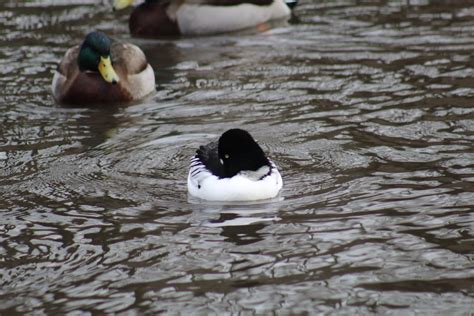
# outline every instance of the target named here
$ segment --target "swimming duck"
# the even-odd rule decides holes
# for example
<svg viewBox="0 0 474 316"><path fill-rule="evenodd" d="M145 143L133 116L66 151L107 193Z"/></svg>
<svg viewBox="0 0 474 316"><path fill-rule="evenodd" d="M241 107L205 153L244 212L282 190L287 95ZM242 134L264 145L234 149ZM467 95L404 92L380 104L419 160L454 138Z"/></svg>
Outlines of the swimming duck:
<svg viewBox="0 0 474 316"><path fill-rule="evenodd" d="M147 0L135 8L130 17L129 22L130 31L133 36L152 37L171 35L195 35L214 34L234 31L252 27L271 20L284 18L289 16L291 12L289 6L293 6L296 0L285 0L290 1L288 5L282 0ZM114 9L121 9L133 4L135 0L114 0Z"/></svg>
<svg viewBox="0 0 474 316"><path fill-rule="evenodd" d="M191 195L205 200L218 201L249 201L272 198L276 196L282 187L282 178L274 163L266 156L261 148L247 131L240 129L231 129L223 133L219 139L199 148L192 159L187 182L188 190Z"/></svg>
<svg viewBox="0 0 474 316"><path fill-rule="evenodd" d="M112 41L108 36L100 32L92 32L87 34L82 44L72 47L66 52L53 77L52 88L53 95L58 102L74 104L118 103L141 99L155 90L155 78L153 70L141 49L132 44Z"/></svg>

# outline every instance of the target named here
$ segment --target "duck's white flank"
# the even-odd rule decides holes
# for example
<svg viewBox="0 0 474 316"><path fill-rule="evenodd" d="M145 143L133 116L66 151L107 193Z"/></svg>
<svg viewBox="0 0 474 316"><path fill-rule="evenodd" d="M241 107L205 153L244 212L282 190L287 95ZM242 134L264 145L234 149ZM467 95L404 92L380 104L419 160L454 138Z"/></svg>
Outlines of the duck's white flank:
<svg viewBox="0 0 474 316"><path fill-rule="evenodd" d="M194 196L205 200L214 201L249 201L273 198L277 196L282 187L282 178L275 165L271 161L271 171L267 165L254 172L246 171L242 172L231 178L220 178L214 175L202 164L198 158L194 157L192 160L187 182L189 193Z"/></svg>
<svg viewBox="0 0 474 316"><path fill-rule="evenodd" d="M281 0L275 0L271 5L257 5L245 3L233 6L216 6L192 4L184 4L179 7L175 14L181 33L187 35L192 35L213 34L234 31L251 27L270 20L283 18L289 16L291 12L288 6Z"/></svg>
<svg viewBox="0 0 474 316"><path fill-rule="evenodd" d="M145 69L139 73L133 74L125 74L127 78L122 78L128 81L128 86L130 91L134 91L133 96L135 100L140 99L146 96L155 90L155 75L153 70L150 64L148 63ZM126 47L127 55L134 56L134 60L146 60L145 54L143 52L139 47L133 44L125 43L122 46ZM125 60L126 63L130 61Z"/></svg>
<svg viewBox="0 0 474 316"><path fill-rule="evenodd" d="M59 99L60 97L60 87L64 86L67 80L67 78L57 70L55 70L51 87L54 98ZM69 48L66 52L63 59L67 59L71 54L74 54L74 52L79 50L79 45Z"/></svg>
<svg viewBox="0 0 474 316"><path fill-rule="evenodd" d="M152 68L149 63L146 68L141 72L137 74L128 76L129 85L131 90L136 92L136 95L134 95L134 99L140 99L146 96L155 90L155 76Z"/></svg>
<svg viewBox="0 0 474 316"><path fill-rule="evenodd" d="M66 82L67 78L58 71L56 70L54 73L53 79L51 87L52 93L55 99L59 99L60 97L60 91L59 87L63 85Z"/></svg>

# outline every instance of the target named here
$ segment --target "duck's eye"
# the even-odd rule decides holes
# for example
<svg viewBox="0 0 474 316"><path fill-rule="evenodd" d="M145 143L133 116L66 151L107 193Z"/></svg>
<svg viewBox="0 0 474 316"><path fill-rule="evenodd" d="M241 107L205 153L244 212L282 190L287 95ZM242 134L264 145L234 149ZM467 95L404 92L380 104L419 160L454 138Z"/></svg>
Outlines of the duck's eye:
<svg viewBox="0 0 474 316"><path fill-rule="evenodd" d="M229 159L227 158L231 157L227 154L225 154L224 157L225 159Z"/></svg>

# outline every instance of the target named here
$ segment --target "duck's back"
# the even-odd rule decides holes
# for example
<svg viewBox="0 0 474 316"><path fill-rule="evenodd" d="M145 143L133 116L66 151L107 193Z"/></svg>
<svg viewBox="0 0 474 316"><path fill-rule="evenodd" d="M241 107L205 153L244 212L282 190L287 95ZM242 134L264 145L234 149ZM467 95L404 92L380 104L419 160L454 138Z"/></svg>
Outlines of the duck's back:
<svg viewBox="0 0 474 316"><path fill-rule="evenodd" d="M197 151L196 156L203 165L214 175L220 178L224 177L224 173L223 166L220 161L218 155L218 142L216 141L210 143L206 145L201 146Z"/></svg>

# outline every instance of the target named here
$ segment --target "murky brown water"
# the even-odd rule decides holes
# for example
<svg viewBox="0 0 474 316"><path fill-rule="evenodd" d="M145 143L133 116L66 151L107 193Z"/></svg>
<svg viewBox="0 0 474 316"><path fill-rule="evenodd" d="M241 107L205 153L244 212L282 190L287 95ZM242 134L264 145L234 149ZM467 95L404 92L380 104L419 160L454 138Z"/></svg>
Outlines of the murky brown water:
<svg viewBox="0 0 474 316"><path fill-rule="evenodd" d="M474 311L474 2L448 1L302 1L292 22L261 34L252 31L239 34L151 41L130 39L126 25L127 13L114 14L108 5L99 5L100 1L23 1L5 0L0 2L0 209L0 314L31 312L35 314L125 312L129 314L184 313L302 314L309 311L350 315L372 313L388 314L433 313L465 315ZM81 41L85 33L95 28L142 46L156 72L158 93L152 98L125 108L97 109L57 107L49 92L53 69L68 46ZM186 196L187 162L196 147L232 127L242 127L253 133L280 166L285 184L281 200L240 205L200 204Z"/></svg>

